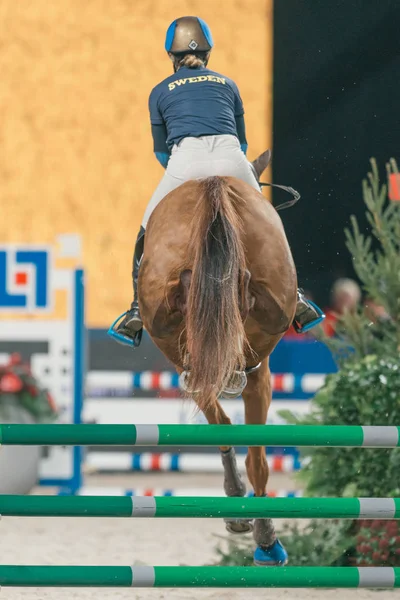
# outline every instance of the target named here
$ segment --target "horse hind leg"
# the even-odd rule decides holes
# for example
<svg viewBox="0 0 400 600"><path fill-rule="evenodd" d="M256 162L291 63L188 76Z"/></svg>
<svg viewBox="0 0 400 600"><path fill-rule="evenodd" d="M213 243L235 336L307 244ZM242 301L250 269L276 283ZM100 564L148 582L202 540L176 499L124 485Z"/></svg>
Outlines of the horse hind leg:
<svg viewBox="0 0 400 600"><path fill-rule="evenodd" d="M245 424L265 424L272 396L271 378L267 359L264 359L260 369L248 375L248 384L243 393L243 397L245 404ZM254 555L254 564L262 566L284 566L288 560L288 555L276 535L273 523L270 518L261 518L254 521L253 537L257 545ZM261 497L266 495L266 491L269 474L267 459L264 447L249 447L246 459L246 467L249 480L253 487L255 496Z"/></svg>
<svg viewBox="0 0 400 600"><path fill-rule="evenodd" d="M246 493L246 487L239 470L237 464L235 451L233 447L219 447L224 473L224 490L226 495L230 497L243 497ZM214 402L210 402L204 414L209 424L223 424L230 425L231 421L224 411L216 398ZM251 532L253 528L253 519L225 519L226 528L230 533L241 534Z"/></svg>
<svg viewBox="0 0 400 600"><path fill-rule="evenodd" d="M242 497L246 495L246 486L242 479L241 475L238 469L237 464L235 451L232 447L227 450L220 449L222 462L224 471L224 488L225 494L229 497ZM253 519L225 519L226 528L230 533L239 534L248 533L253 530Z"/></svg>

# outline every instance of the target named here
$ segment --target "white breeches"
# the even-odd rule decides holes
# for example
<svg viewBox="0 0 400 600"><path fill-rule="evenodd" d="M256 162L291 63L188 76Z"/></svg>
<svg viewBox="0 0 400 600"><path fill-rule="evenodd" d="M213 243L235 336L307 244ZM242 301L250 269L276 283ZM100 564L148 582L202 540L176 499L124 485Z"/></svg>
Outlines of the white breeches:
<svg viewBox="0 0 400 600"><path fill-rule="evenodd" d="M245 155L241 150L239 140L233 135L219 135L217 136L207 136L196 138L186 138L172 148L172 152L164 175L147 206L142 223L143 228L146 228L149 219L153 211L160 201L170 192L189 180L200 179L216 175L223 176L233 176L246 182L259 191L259 187L251 167Z"/></svg>

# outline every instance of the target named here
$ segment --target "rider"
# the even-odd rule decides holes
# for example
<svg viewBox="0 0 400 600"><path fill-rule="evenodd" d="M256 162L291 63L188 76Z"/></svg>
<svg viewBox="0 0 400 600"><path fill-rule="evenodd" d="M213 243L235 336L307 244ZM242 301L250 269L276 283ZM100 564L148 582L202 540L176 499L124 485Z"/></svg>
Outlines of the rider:
<svg viewBox="0 0 400 600"><path fill-rule="evenodd" d="M120 324L113 330L114 336L126 343L138 345L143 325L139 309L137 288L139 267L143 252L145 228L153 210L166 195L186 181L215 175L236 177L248 183L256 189L260 189L252 167L246 157L247 146L243 104L236 84L231 80L207 68L213 41L209 27L201 18L188 16L175 19L167 30L165 48L173 64L174 74L165 79L152 90L149 100L150 120L156 158L166 170L146 209L136 243L133 260L133 283L134 299ZM293 325L298 333L308 331L324 318L319 308L309 301L298 291L297 308Z"/></svg>

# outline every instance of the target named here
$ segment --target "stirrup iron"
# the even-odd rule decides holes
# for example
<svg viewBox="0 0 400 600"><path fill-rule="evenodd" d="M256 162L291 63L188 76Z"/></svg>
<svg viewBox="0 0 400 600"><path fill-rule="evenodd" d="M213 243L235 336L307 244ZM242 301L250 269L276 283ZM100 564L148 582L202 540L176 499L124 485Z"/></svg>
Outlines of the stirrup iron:
<svg viewBox="0 0 400 600"><path fill-rule="evenodd" d="M120 344L131 347L136 348L140 345L142 338L143 328L136 332L135 336L132 338L117 331L118 324L126 315L128 311L126 311L119 316L112 324L108 330L107 334Z"/></svg>

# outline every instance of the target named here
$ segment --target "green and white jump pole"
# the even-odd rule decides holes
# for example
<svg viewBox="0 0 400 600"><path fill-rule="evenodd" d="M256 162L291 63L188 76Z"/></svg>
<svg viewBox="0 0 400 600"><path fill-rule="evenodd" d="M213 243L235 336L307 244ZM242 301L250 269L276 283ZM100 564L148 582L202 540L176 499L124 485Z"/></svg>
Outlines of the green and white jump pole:
<svg viewBox="0 0 400 600"><path fill-rule="evenodd" d="M358 447L390 448L400 446L400 426L333 426L299 425L159 425L52 424L13 424L0 426L0 445L39 445L116 446L241 446Z"/></svg>

